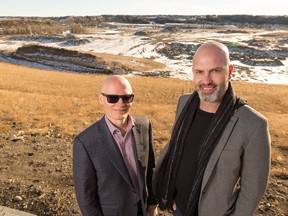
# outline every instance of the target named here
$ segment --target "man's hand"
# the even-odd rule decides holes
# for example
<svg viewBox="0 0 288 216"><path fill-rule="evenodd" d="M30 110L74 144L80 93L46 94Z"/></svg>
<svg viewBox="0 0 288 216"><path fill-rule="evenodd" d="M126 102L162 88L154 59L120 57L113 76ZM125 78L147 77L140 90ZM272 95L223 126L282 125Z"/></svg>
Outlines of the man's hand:
<svg viewBox="0 0 288 216"><path fill-rule="evenodd" d="M147 216L157 216L158 214L158 212L157 205L148 205L147 212Z"/></svg>
<svg viewBox="0 0 288 216"><path fill-rule="evenodd" d="M174 211L177 209L176 203L174 199L173 204L173 206L172 207Z"/></svg>

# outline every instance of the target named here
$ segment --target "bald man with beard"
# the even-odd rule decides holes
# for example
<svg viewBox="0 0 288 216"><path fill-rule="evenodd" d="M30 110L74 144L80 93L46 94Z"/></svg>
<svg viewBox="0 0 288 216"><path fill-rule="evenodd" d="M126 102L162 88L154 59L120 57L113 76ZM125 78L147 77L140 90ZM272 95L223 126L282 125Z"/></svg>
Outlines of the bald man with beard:
<svg viewBox="0 0 288 216"><path fill-rule="evenodd" d="M230 81L234 67L230 61L228 48L224 44L213 41L209 41L200 46L194 54L192 68L195 91L190 94L182 95L178 103L175 122L169 143L160 154L156 167L153 179L153 188L162 210L170 209L174 216L252 216L266 189L270 167L270 147L271 143L267 119L260 113L251 107L243 100L235 95L233 87Z"/></svg>

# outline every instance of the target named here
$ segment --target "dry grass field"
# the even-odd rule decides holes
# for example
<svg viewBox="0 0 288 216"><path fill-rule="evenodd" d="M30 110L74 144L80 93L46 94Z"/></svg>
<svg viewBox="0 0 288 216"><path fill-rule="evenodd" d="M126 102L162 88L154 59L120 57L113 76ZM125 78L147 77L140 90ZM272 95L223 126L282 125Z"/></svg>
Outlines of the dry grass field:
<svg viewBox="0 0 288 216"><path fill-rule="evenodd" d="M72 143L74 136L104 115L98 100L98 96L101 84L107 76L99 75L68 73L42 70L8 64L0 62L0 171L1 175L0 186L0 205L19 209L39 215L80 215L75 198L71 171L72 151ZM288 211L288 172L287 168L288 158L288 102L287 97L288 85L276 85L239 82L234 81L233 84L238 95L246 99L250 105L265 115L269 120L272 139L272 166L268 189L255 215L284 216ZM151 77L128 77L134 89L135 99L131 113L137 115L146 116L152 121L156 155L168 141L174 118L177 101L181 94L193 91L192 82L175 79ZM164 212L160 215L169 215Z"/></svg>

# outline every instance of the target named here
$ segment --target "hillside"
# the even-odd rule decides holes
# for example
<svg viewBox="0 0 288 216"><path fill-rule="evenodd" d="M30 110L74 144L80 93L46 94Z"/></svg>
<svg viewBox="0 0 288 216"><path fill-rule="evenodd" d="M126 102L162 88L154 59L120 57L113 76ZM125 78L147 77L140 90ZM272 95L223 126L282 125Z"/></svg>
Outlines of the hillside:
<svg viewBox="0 0 288 216"><path fill-rule="evenodd" d="M173 23L157 24L153 22L146 24L132 24L127 17L117 17L106 18L94 27L88 27L78 22L92 21L86 17L80 20L80 17L59 18L58 22L52 21L55 25L61 23L63 33L45 33L46 27L41 25L47 21L39 19L18 19L20 27L15 20L10 20L16 30L14 34L6 34L0 37L0 62L4 62L38 68L81 73L113 74L134 74L146 76L176 77L183 79L190 79L191 59L199 44L210 39L224 43L229 48L232 62L235 67L235 73L234 80L239 80L269 83L288 84L287 64L288 49L287 45L288 25L230 25L224 22L220 24L208 22L203 24L200 18L196 23ZM5 23L9 26L9 20L0 19L0 33ZM42 30L42 33L31 31L34 29ZM116 18L120 19L118 23L111 22ZM119 23L119 22L128 19L127 23ZM71 19L77 23L71 24ZM25 32L22 28L30 30Z"/></svg>
<svg viewBox="0 0 288 216"><path fill-rule="evenodd" d="M103 25L106 23L116 22L116 23L139 24L148 24L152 22L156 24L175 23L205 24L235 25L242 26L253 25L257 26L270 25L288 25L288 16L264 16L256 15L258 16L250 15L101 15L97 16L74 16L52 17L25 17L27 18L19 17L0 17L0 29L1 27L1 20L17 19L21 19L21 22L25 21L25 25L30 24L26 22L31 19L31 23L38 25L40 24L36 22L40 19L48 20L69 26L76 25L87 27L93 27Z"/></svg>
<svg viewBox="0 0 288 216"><path fill-rule="evenodd" d="M71 168L73 138L81 131L100 118L104 114L97 100L101 84L106 75L79 74L58 72L31 68L4 63L0 63L0 147L1 151L0 164L1 177L0 184L0 205L7 206L40 215L59 215L76 216L80 214L75 198ZM286 216L288 211L288 173L287 169L288 157L288 113L288 102L286 98L288 90L288 85L274 85L233 81L236 93L247 100L250 105L264 114L269 120L272 139L272 166L268 189L254 216ZM176 105L178 98L181 94L193 91L192 82L178 79L151 77L128 77L134 87L135 99L132 110L133 114L145 116L152 120L156 154L157 158L160 151L167 142L169 138L175 114ZM162 212L161 215L169 215Z"/></svg>

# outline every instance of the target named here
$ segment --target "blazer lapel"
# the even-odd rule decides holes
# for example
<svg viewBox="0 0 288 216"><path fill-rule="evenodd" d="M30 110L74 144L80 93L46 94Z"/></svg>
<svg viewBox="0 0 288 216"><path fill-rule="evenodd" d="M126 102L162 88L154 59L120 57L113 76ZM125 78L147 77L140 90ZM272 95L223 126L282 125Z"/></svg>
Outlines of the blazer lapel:
<svg viewBox="0 0 288 216"><path fill-rule="evenodd" d="M233 129L238 119L237 117L233 116L232 116L224 132L219 141L212 154L206 167L202 182L201 191L203 191L207 183L216 164L220 155L224 148Z"/></svg>
<svg viewBox="0 0 288 216"><path fill-rule="evenodd" d="M129 184L133 187L128 171L123 160L122 154L121 153L118 147L116 142L110 132L108 127L105 122L105 120L103 117L101 120L101 127L99 127L99 137L98 135L99 140L106 152L108 157L118 171Z"/></svg>
<svg viewBox="0 0 288 216"><path fill-rule="evenodd" d="M138 165L143 163L143 158L145 155L143 151L144 146L145 146L143 142L144 142L143 138L142 129L142 125L137 122L137 119L133 118L135 125L132 130L133 132L135 145L133 145L135 159L137 167L138 174L137 175L140 188L142 188L144 183L143 180L144 179L141 167L143 167Z"/></svg>
<svg viewBox="0 0 288 216"><path fill-rule="evenodd" d="M136 120L135 125L133 129L132 128L134 137L135 145L134 147L133 145L134 150L136 154L135 153L135 158L141 161L142 161L142 157L144 156L143 153L143 146L144 146L143 142L142 127L141 125L137 123L137 121ZM136 150L135 148L136 146Z"/></svg>

